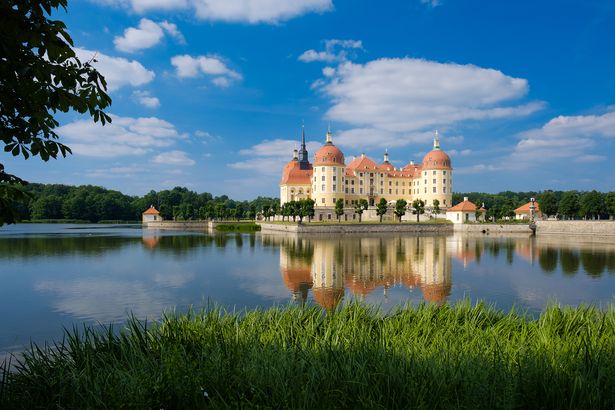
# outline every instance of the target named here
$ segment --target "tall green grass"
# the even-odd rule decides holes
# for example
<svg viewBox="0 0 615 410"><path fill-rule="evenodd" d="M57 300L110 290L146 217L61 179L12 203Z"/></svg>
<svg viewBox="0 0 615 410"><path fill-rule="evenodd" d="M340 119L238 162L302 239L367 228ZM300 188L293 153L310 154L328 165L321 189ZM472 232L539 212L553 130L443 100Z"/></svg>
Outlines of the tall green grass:
<svg viewBox="0 0 615 410"><path fill-rule="evenodd" d="M350 304L328 314L317 308L289 307L233 313L218 309L167 315L158 323L147 325L131 318L123 331L85 329L68 331L63 342L47 348L32 347L7 378L0 402L0 408L60 407L65 408L224 408L233 407L320 408L612 408L615 404L615 312L612 307L602 310L591 307L569 308L549 307L537 320L513 311L505 313L480 304L474 306L467 302L452 306L425 305L401 308L388 314L359 304Z"/></svg>

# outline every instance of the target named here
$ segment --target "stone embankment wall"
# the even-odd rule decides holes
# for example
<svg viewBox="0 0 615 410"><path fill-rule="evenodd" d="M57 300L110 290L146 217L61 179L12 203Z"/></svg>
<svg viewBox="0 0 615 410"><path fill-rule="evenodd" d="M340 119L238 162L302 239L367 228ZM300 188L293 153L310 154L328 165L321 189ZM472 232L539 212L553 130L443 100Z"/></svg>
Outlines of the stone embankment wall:
<svg viewBox="0 0 615 410"><path fill-rule="evenodd" d="M262 232L266 233L271 232L308 233L331 234L356 233L380 233L384 232L391 233L417 233L442 234L453 233L453 224L359 224L340 224L320 225L298 224L287 224L259 223Z"/></svg>
<svg viewBox="0 0 615 410"><path fill-rule="evenodd" d="M239 224L253 224L253 221L158 221L156 222L149 222L143 223L143 228L179 230L203 230L214 229L217 225L232 224L234 225Z"/></svg>
<svg viewBox="0 0 615 410"><path fill-rule="evenodd" d="M615 221L610 221L607 220L603 221L539 221L536 223L537 227L536 232L537 236L546 235L559 235L574 236L579 235L606 236L615 236Z"/></svg>
<svg viewBox="0 0 615 410"><path fill-rule="evenodd" d="M529 224L454 224L454 232L467 233L483 233L487 234L494 233L523 233L532 234L532 230L529 228Z"/></svg>

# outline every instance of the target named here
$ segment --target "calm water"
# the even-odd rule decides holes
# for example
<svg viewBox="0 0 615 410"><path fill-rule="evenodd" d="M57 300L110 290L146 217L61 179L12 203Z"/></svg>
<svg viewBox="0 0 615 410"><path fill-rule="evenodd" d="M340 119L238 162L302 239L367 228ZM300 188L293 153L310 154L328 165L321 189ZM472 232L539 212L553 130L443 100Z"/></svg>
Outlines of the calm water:
<svg viewBox="0 0 615 410"><path fill-rule="evenodd" d="M189 305L200 306L212 302L238 308L307 302L329 308L354 298L381 305L385 310L400 303L456 301L463 298L482 299L506 309L514 305L534 313L540 312L550 300L569 305L584 303L604 305L612 301L615 294L615 243L579 239L476 236L427 236L417 237L393 235L328 237L249 234L211 234L149 230L138 227L87 225L20 225L0 228L0 360L3 353L20 350L31 341L39 342L61 338L62 328L82 323L119 323L132 313L141 318L157 318L167 309L185 310Z"/></svg>

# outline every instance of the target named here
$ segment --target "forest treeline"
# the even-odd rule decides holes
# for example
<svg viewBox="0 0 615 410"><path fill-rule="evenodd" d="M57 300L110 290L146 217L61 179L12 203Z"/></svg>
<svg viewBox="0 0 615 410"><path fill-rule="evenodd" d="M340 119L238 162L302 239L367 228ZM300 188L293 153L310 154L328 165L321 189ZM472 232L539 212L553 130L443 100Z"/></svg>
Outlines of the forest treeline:
<svg viewBox="0 0 615 410"><path fill-rule="evenodd" d="M210 193L197 193L183 187L176 187L170 190L151 191L143 196L129 196L120 192L90 185L76 186L30 183L23 188L32 197L28 202L19 204L19 216L21 220L58 220L62 219L93 222L108 221L140 221L142 213L152 205L160 211L162 217L167 220L176 219L182 220L197 219L251 219L264 208L279 204L279 200L275 198L259 197L250 201L234 200L225 195L215 197Z"/></svg>
<svg viewBox="0 0 615 410"><path fill-rule="evenodd" d="M130 196L117 191L90 185L76 186L32 183L23 188L32 198L19 206L19 217L23 220L59 220L64 219L94 222L105 221L140 221L142 212L153 205L160 211L162 217L167 220L214 219L252 219L260 212L264 212L268 217L281 212L278 198L261 197L248 201L234 200L225 195L213 196L210 192L198 193L183 187L176 187L169 190L151 191L143 196ZM453 204L460 203L465 196L478 205L484 204L487 209L487 217L498 219L514 216L514 209L528 202L532 197L537 199L544 214L565 219L586 218L605 219L615 214L615 192L603 193L595 191L568 191L518 192L506 191L495 194L475 192L453 194Z"/></svg>
<svg viewBox="0 0 615 410"><path fill-rule="evenodd" d="M544 215L561 219L607 219L611 216L615 216L615 192L602 193L595 190L589 191L549 191L538 192L534 191L524 192L518 192L506 191L495 194L475 192L453 194L453 203L456 204L462 201L464 197L468 197L470 201L480 206L483 204L487 210L487 219L502 219L515 216L514 210L534 198L538 201L540 210Z"/></svg>

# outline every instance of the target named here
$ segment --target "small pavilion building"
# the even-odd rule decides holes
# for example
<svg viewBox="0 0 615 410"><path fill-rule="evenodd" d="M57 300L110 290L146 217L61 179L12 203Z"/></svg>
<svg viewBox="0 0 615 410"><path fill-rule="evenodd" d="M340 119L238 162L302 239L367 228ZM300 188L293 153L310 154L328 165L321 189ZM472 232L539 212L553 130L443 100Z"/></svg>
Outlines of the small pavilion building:
<svg viewBox="0 0 615 410"><path fill-rule="evenodd" d="M515 219L518 220L529 220L530 218L530 210L531 202L529 202L515 209ZM538 201L534 201L535 210L535 214L536 218L542 218L542 214L540 210Z"/></svg>
<svg viewBox="0 0 615 410"><path fill-rule="evenodd" d="M464 197L464 201L448 209L446 213L446 218L454 223L475 222L477 221L476 216L477 207L475 204L468 200L468 197Z"/></svg>
<svg viewBox="0 0 615 410"><path fill-rule="evenodd" d="M152 204L149 209L142 213L142 223L144 223L162 221L162 217L161 217L159 212Z"/></svg>

